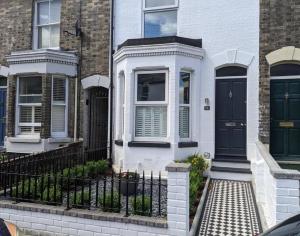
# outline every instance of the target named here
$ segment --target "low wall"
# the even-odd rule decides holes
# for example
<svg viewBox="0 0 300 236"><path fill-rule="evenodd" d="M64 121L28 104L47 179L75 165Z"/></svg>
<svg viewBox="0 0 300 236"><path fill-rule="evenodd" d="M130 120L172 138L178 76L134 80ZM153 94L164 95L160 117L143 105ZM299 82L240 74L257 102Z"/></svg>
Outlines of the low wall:
<svg viewBox="0 0 300 236"><path fill-rule="evenodd" d="M166 167L168 174L168 190L167 213L167 219L163 219L137 216L124 217L120 214L106 213L98 211L82 210L75 209L67 210L61 207L24 203L16 203L9 201L0 201L0 218L16 224L20 228L30 235L47 235L65 236L69 235L74 236L143 236L185 236L189 235L189 170L190 166L186 164L177 164L173 163Z"/></svg>
<svg viewBox="0 0 300 236"><path fill-rule="evenodd" d="M300 212L299 188L300 172L293 170L289 170L281 169L280 167L270 154L268 150L261 142L256 142L256 150L255 157L251 161L251 167L253 174L253 184L257 202L261 209L266 221L267 227L270 227Z"/></svg>

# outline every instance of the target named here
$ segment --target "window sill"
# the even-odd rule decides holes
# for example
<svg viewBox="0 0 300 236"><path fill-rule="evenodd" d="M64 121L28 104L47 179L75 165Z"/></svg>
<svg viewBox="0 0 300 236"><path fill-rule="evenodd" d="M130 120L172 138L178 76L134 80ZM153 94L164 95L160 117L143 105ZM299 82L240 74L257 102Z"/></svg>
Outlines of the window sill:
<svg viewBox="0 0 300 236"><path fill-rule="evenodd" d="M198 142L194 142L190 141L191 142L179 142L178 144L178 148L187 148L198 147Z"/></svg>
<svg viewBox="0 0 300 236"><path fill-rule="evenodd" d="M8 138L8 141L12 143L39 143L41 142L41 138L29 137L12 137Z"/></svg>
<svg viewBox="0 0 300 236"><path fill-rule="evenodd" d="M48 141L50 143L68 143L72 142L72 138L68 138L67 137L63 138L49 138Z"/></svg>
<svg viewBox="0 0 300 236"><path fill-rule="evenodd" d="M119 146L123 146L123 140L115 140L115 145Z"/></svg>
<svg viewBox="0 0 300 236"><path fill-rule="evenodd" d="M131 141L133 142L128 142L128 147L142 147L159 148L170 148L171 146L171 144L167 142L143 142Z"/></svg>

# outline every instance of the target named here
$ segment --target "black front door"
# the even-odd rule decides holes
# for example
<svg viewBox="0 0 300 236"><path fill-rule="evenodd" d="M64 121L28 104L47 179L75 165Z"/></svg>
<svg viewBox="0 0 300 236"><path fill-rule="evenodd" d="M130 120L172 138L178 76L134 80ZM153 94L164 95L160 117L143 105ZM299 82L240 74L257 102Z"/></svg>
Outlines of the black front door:
<svg viewBox="0 0 300 236"><path fill-rule="evenodd" d="M270 115L271 119L270 126L270 152L276 159L291 160L299 160L300 156L300 79L296 79L292 80L271 80L270 103Z"/></svg>
<svg viewBox="0 0 300 236"><path fill-rule="evenodd" d="M216 79L216 114L215 118L216 122L215 127L215 158L239 158L246 159L246 79Z"/></svg>
<svg viewBox="0 0 300 236"><path fill-rule="evenodd" d="M107 147L108 131L108 90L105 88L100 87L102 88L92 88L90 91L90 116L89 139L89 149L93 150L96 149L100 149L105 148Z"/></svg>

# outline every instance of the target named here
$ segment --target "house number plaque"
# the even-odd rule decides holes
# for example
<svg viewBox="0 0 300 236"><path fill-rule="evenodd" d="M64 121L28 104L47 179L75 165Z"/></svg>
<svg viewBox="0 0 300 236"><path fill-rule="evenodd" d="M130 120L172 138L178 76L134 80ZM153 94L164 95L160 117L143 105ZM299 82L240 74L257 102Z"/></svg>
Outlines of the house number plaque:
<svg viewBox="0 0 300 236"><path fill-rule="evenodd" d="M285 128L293 128L294 126L294 122L280 122L279 125L280 127Z"/></svg>

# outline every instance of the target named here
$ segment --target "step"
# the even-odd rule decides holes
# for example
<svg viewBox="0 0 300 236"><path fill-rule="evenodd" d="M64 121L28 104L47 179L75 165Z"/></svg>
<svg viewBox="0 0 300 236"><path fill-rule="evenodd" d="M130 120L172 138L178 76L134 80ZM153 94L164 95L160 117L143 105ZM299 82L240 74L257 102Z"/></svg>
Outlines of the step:
<svg viewBox="0 0 300 236"><path fill-rule="evenodd" d="M246 160L237 160L229 159L231 160L223 159L213 159L212 162L212 166L219 167L236 168L249 169L251 168L250 161Z"/></svg>
<svg viewBox="0 0 300 236"><path fill-rule="evenodd" d="M223 179L228 180L247 181L251 181L252 177L252 173L250 169L251 168L238 168L220 167L212 166L210 172L210 177L213 179Z"/></svg>
<svg viewBox="0 0 300 236"><path fill-rule="evenodd" d="M243 160L247 160L247 156L246 155L232 154L217 154L216 156L215 154L215 159L236 159Z"/></svg>

